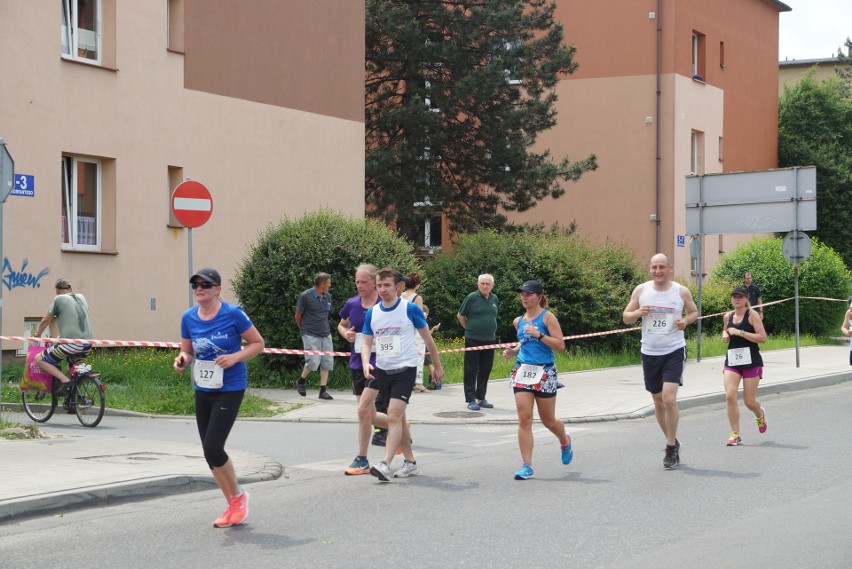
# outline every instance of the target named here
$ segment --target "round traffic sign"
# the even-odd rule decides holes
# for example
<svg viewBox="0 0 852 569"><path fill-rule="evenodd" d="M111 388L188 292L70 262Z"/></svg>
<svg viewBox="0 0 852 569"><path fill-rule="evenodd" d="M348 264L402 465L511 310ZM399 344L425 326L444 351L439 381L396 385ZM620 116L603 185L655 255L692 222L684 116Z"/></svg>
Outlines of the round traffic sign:
<svg viewBox="0 0 852 569"><path fill-rule="evenodd" d="M199 227L208 221L212 213L213 205L212 198L206 187L198 182L189 180L179 184L175 189L172 195L171 205L176 218L183 225L190 228Z"/></svg>
<svg viewBox="0 0 852 569"><path fill-rule="evenodd" d="M812 250L812 245L808 235L801 231L794 230L787 234L782 241L782 253L790 263L797 265L808 259Z"/></svg>

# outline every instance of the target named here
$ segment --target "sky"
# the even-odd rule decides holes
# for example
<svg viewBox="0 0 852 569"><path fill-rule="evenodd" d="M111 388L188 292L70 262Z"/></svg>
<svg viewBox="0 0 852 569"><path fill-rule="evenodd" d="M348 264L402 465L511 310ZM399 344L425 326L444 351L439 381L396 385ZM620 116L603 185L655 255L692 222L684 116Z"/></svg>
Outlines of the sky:
<svg viewBox="0 0 852 569"><path fill-rule="evenodd" d="M780 13L779 36L779 61L793 60L829 58L837 54L838 48L843 45L847 37L852 37L852 0L780 0L793 10Z"/></svg>

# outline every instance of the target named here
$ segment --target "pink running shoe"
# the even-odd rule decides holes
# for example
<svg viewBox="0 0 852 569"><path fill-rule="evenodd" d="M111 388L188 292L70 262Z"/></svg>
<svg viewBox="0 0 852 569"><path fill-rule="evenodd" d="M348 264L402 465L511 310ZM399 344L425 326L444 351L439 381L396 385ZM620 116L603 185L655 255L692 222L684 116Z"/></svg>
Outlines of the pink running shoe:
<svg viewBox="0 0 852 569"><path fill-rule="evenodd" d="M225 528L244 523L248 517L248 503L249 497L247 492L243 490L241 495L236 497L231 498L228 509L218 519L214 521L214 527L221 528Z"/></svg>
<svg viewBox="0 0 852 569"><path fill-rule="evenodd" d="M761 416L756 418L758 429L760 433L764 433L767 429L767 425L764 408L761 407Z"/></svg>
<svg viewBox="0 0 852 569"><path fill-rule="evenodd" d="M742 440L740 436L737 432L732 432L729 437L727 441L727 446L737 446L742 444Z"/></svg>

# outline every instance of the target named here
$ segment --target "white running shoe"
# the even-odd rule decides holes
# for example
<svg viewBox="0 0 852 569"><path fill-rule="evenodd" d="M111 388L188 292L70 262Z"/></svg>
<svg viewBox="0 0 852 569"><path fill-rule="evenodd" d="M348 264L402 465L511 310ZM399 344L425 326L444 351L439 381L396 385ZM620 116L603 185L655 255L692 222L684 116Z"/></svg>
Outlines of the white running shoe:
<svg viewBox="0 0 852 569"><path fill-rule="evenodd" d="M409 462L408 460L404 460L402 467L395 472L393 476L396 478L405 478L419 474L419 470L416 462Z"/></svg>

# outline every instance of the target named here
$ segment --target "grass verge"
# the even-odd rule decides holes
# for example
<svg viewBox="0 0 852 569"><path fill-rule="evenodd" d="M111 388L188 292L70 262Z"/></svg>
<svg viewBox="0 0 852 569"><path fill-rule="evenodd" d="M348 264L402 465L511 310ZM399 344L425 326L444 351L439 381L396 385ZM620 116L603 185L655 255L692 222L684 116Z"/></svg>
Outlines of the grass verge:
<svg viewBox="0 0 852 569"><path fill-rule="evenodd" d="M188 376L180 376L173 371L174 350L153 348L134 349L96 349L87 361L101 373L101 379L106 385L107 407L114 409L121 409L150 414L179 415L194 415L194 395ZM556 367L561 372L567 372L641 364L639 351L624 351L616 353L598 353L583 349L573 348L569 345L567 351L556 354ZM239 417L269 417L292 409L257 396L246 394L240 410ZM20 403L21 397L18 388L24 364L7 364L3 366L2 402ZM463 378L463 352L441 354L447 383L460 383ZM249 387L292 387L299 374L297 369L283 382L272 382L262 378L254 365L249 367ZM349 389L350 376L345 362L339 357L328 382L332 389ZM716 335L702 338L702 357L722 356L727 348ZM491 378L508 378L515 361L504 361L501 350L495 350L494 366ZM761 348L765 350L793 348L796 342L792 335L771 337ZM800 341L801 347L834 343L831 339L802 335ZM463 347L463 338L440 342L439 350ZM696 340L691 338L688 342L689 360L695 360ZM318 373L309 375L309 389L318 389ZM4 418L0 416L0 429Z"/></svg>

